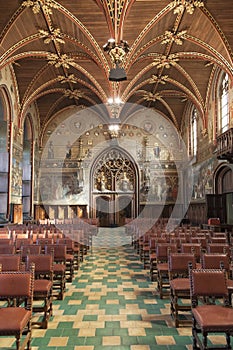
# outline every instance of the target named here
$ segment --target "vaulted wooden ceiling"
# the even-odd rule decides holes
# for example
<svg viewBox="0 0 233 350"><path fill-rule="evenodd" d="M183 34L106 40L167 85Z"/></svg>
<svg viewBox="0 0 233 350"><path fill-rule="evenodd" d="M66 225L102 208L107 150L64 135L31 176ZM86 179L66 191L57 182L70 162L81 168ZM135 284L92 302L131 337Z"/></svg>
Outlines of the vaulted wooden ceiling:
<svg viewBox="0 0 233 350"><path fill-rule="evenodd" d="M21 118L30 104L36 102L39 112L42 133L50 119L55 113L71 105L86 107L106 104L109 97L119 97L123 102L153 108L172 120L179 130L186 106L189 101L196 105L205 125L205 114L210 96L210 87L213 82L214 72L219 68L227 72L231 76L233 72L233 32L232 28L233 8L232 0L173 0L56 0L7 0L1 1L0 26L0 68L10 64L17 79ZM114 38L118 44L122 39L128 42L129 50L125 55L121 64L127 75L127 80L120 82L109 82L109 70L114 66L108 53L103 50L103 46L110 38ZM133 111L133 108L122 107L123 118ZM108 108L102 108L103 118L107 121L110 116Z"/></svg>

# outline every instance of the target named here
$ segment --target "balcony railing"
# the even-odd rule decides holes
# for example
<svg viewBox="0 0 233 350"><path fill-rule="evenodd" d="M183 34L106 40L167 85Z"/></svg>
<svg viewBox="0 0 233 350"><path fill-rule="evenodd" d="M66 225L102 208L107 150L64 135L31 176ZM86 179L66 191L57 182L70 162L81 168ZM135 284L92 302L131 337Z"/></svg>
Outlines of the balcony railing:
<svg viewBox="0 0 233 350"><path fill-rule="evenodd" d="M228 129L228 130L217 137L217 157L220 159L225 159L231 162L233 162L233 128Z"/></svg>

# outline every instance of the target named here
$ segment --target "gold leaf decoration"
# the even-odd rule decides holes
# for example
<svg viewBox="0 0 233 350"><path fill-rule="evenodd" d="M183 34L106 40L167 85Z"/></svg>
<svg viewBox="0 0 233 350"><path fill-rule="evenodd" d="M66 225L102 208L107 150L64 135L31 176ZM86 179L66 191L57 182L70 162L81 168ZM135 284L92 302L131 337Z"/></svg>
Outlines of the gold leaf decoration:
<svg viewBox="0 0 233 350"><path fill-rule="evenodd" d="M48 62L50 65L54 65L57 69L58 68L62 66L64 68L69 69L70 67L71 66L75 64L74 60L71 58L66 54L59 55L52 53L51 53L47 55Z"/></svg>
<svg viewBox="0 0 233 350"><path fill-rule="evenodd" d="M62 83L60 84L69 83L75 83L73 84L77 83L77 79L74 74L69 75L67 76L68 77L59 75L58 78L58 80Z"/></svg>
<svg viewBox="0 0 233 350"><path fill-rule="evenodd" d="M65 90L64 95L70 98L70 99L74 98L78 100L79 99L85 96L85 93L83 91L79 90L75 89L77 90Z"/></svg>
<svg viewBox="0 0 233 350"><path fill-rule="evenodd" d="M161 93L155 93L149 92L145 90L138 90L137 93L141 94L144 100L146 101L150 101L155 102L157 100L161 100L162 98L160 94Z"/></svg>
<svg viewBox="0 0 233 350"><path fill-rule="evenodd" d="M184 12L186 9L187 13L192 14L194 13L195 8L199 8L204 7L204 2L201 0L174 0L170 5L173 9L174 7L174 14L180 14Z"/></svg>
<svg viewBox="0 0 233 350"><path fill-rule="evenodd" d="M188 32L185 30L182 31L178 33L174 33L173 31L165 31L164 38L161 43L162 44L166 44L174 42L174 43L178 45L182 45L183 43L184 35Z"/></svg>
<svg viewBox="0 0 233 350"><path fill-rule="evenodd" d="M46 15L51 15L52 13L52 8L58 8L58 5L54 2L51 0L26 0L24 1L23 1L22 5L28 8L31 7L34 14L38 14L42 9Z"/></svg>
<svg viewBox="0 0 233 350"><path fill-rule="evenodd" d="M40 36L43 38L45 38L44 41L45 44L49 44L52 41L59 43L60 43L64 44L65 42L62 38L61 30L59 28L53 29L55 28L50 28L50 32L42 29L39 30Z"/></svg>
<svg viewBox="0 0 233 350"><path fill-rule="evenodd" d="M168 68L168 70L171 66L175 66L179 59L178 59L176 54L172 54L168 56L162 55L157 58L154 59L153 64L153 65L157 66L158 70L160 68Z"/></svg>
<svg viewBox="0 0 233 350"><path fill-rule="evenodd" d="M156 75L152 75L150 79L149 80L149 84L153 84L159 82L157 83L166 84L166 82L168 79L168 75L165 75L160 77Z"/></svg>

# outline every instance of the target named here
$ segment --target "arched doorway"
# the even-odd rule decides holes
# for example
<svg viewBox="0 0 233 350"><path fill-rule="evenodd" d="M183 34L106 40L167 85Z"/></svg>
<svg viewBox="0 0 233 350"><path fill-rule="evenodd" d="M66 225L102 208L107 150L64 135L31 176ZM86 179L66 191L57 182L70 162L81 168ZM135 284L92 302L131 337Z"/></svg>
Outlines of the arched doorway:
<svg viewBox="0 0 233 350"><path fill-rule="evenodd" d="M207 215L209 219L211 217L220 219L221 224L228 224L233 225L233 205L232 207L233 199L233 165L225 163L220 165L215 171L213 176L214 180L214 186L215 194L210 194L206 196L207 200Z"/></svg>
<svg viewBox="0 0 233 350"><path fill-rule="evenodd" d="M92 209L91 216L99 219L100 226L109 227L121 226L125 224L125 219L136 217L138 210L138 170L133 160L129 154L119 147L113 147L100 154L93 165L91 172L91 207Z"/></svg>

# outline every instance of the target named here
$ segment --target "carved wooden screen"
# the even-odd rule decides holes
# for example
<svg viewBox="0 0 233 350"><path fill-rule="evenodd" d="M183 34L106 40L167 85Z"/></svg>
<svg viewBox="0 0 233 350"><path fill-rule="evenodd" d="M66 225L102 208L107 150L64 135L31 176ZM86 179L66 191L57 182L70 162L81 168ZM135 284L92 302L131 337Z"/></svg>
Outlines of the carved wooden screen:
<svg viewBox="0 0 233 350"><path fill-rule="evenodd" d="M131 161L117 149L113 149L106 153L101 157L96 165L93 178L94 184L93 189L99 191L103 192L107 191L116 192L129 192L134 191L135 187L135 170Z"/></svg>

